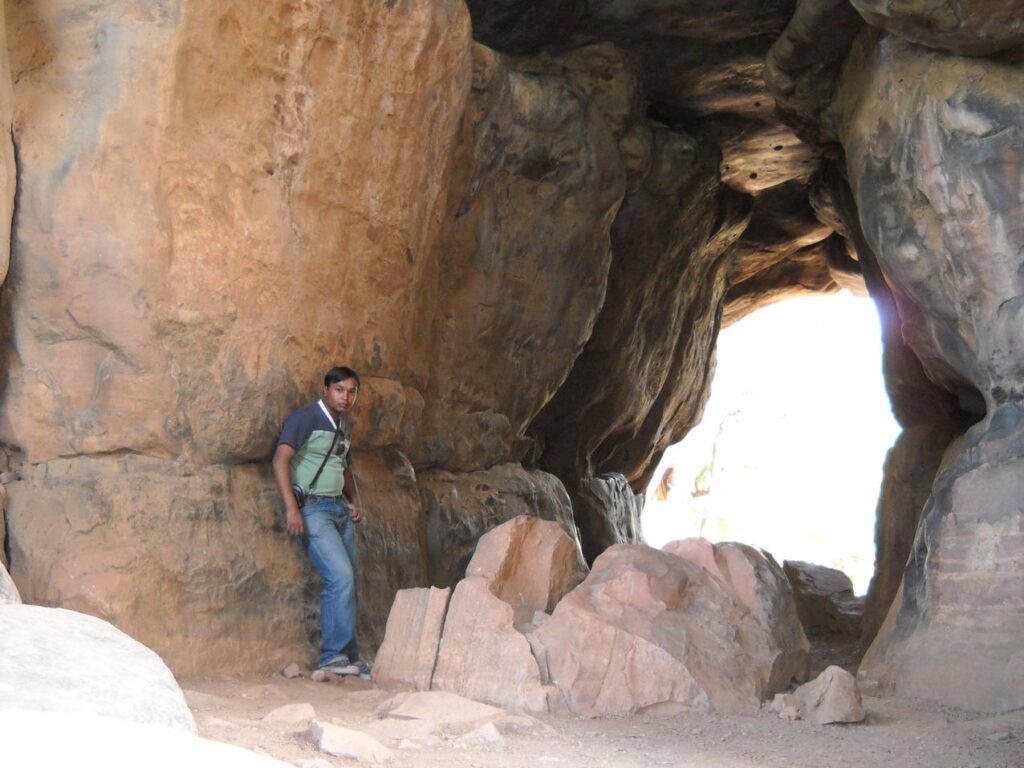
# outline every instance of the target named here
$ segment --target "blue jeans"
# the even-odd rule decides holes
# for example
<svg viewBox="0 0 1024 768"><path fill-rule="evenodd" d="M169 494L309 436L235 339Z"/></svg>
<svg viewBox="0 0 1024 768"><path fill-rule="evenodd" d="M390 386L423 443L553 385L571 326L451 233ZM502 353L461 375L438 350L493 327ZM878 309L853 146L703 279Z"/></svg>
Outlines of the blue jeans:
<svg viewBox="0 0 1024 768"><path fill-rule="evenodd" d="M320 665L326 664L343 652L353 660L359 656L355 637L356 623L356 569L357 557L354 524L349 517L347 504L342 499L311 496L302 509L307 552L323 581L321 600L321 629L322 635Z"/></svg>

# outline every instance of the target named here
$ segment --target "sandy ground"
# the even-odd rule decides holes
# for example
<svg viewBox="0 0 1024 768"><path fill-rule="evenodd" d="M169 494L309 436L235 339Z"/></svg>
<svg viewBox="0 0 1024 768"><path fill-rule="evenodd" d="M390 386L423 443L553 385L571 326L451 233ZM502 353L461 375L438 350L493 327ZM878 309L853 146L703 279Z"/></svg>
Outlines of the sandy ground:
<svg viewBox="0 0 1024 768"><path fill-rule="evenodd" d="M670 766L710 768L862 768L872 766L908 768L1024 768L1024 710L1002 715L982 715L920 701L864 697L867 719L860 725L820 726L807 722L785 722L768 710L748 717L699 714L640 715L627 718L589 719L566 715L544 715L531 722L503 727L502 744L463 746L454 737L432 747L397 751L389 766L477 768L509 768L513 766L548 766L552 768L590 768L646 766ZM359 730L380 717L376 709L392 695L355 678L318 683L305 678L287 679L279 676L259 679L186 679L181 681L202 736L246 747L294 764L319 757L341 767L355 762L319 753L307 733L272 727L260 721L266 713L286 703L307 702L314 706L318 718ZM853 661L856 654L849 649L831 649L836 661ZM825 664L827 654L819 650L815 655L816 667Z"/></svg>

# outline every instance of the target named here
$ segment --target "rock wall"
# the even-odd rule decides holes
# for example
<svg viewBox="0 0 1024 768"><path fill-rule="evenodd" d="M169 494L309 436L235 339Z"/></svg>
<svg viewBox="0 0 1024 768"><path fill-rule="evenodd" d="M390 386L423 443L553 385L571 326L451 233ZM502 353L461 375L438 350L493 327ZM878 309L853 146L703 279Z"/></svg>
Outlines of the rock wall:
<svg viewBox="0 0 1024 768"><path fill-rule="evenodd" d="M9 263L12 221L14 212L16 181L17 171L12 138L13 116L14 107L11 75L7 51L7 36L4 7L0 3L0 280L6 279ZM2 549L3 537L0 533L0 549Z"/></svg>
<svg viewBox="0 0 1024 768"><path fill-rule="evenodd" d="M15 130L22 162L12 273L3 293L12 332L0 436L23 451L26 482L12 484L8 514L12 574L28 602L69 605L104 616L159 650L178 671L237 669L257 657L267 667L309 645L315 600L312 572L275 517L278 501L265 463L284 414L308 396L325 367L341 359L368 374L358 422L359 470L371 514L360 538L371 553L364 577L365 636L372 642L396 588L424 583L426 535L412 468L393 445L416 445L427 362L410 342L422 327L421 288L438 280L433 255L445 205L450 156L459 134L471 78L468 16L461 2L420 2L389 6L277 3L269 10L242 2L186 2L96 8L69 0L52 4L8 3L8 39L14 76Z"/></svg>
<svg viewBox="0 0 1024 768"><path fill-rule="evenodd" d="M12 273L2 297L10 322L10 365L0 416L0 439L19 448L26 481L11 487L11 571L29 602L68 605L102 615L152 645L180 672L231 669L256 656L269 666L315 641L315 577L276 519L276 496L265 465L284 414L309 396L325 366L343 360L366 374L356 415L357 473L370 514L362 530L361 635L373 646L397 588L451 581L472 542L486 529L522 512L558 519L575 536L573 513L559 479L510 464L531 447L523 430L566 378L594 328L608 289L614 222L629 184L673 217L686 191L667 175L698 157L691 140L660 128L661 182L652 171L653 129L646 124L631 62L611 45L556 58L511 59L470 43L467 11L459 1L367 8L278 3L267 12L243 3L187 2L85 13L83 4L68 0L50 5L9 3L16 134L24 158ZM437 504L441 488L477 489L484 514L465 500ZM714 196L700 195L707 222L690 218L702 234L718 214ZM62 512L74 497L86 502L68 518Z"/></svg>
<svg viewBox="0 0 1024 768"><path fill-rule="evenodd" d="M127 451L213 463L264 460L284 412L303 398L327 360L342 359L379 378L414 382L423 364L407 340L420 321L414 296L436 268L429 257L443 208L448 164L413 162L420 152L445 159L455 140L469 85L469 23L459 2L403 4L400 8L278 3L270 13L246 2L182 2L83 12L88 4L65 0L53 4L9 3L11 58L17 82L15 126L23 162L15 253L19 255L6 292L14 349L0 432L35 464L61 456Z"/></svg>
<svg viewBox="0 0 1024 768"><path fill-rule="evenodd" d="M985 710L1013 709L1022 706L1020 631L1024 591L1020 533L1024 524L1018 502L1024 448L1019 354L1021 329L1024 190L1020 177L1024 151L1024 112L1018 97L1024 84L1024 69L1019 62L969 59L920 47L896 37L869 32L861 36L846 66L835 117L863 230L891 288L906 341L920 359L928 378L958 396L963 408L982 417L947 453L922 515L899 594L861 668L861 675L884 689Z"/></svg>

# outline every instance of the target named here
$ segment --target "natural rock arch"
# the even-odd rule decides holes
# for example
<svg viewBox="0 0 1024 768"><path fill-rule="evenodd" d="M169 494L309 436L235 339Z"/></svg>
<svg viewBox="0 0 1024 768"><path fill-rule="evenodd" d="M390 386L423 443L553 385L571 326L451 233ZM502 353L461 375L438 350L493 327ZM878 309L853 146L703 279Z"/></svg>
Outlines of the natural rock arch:
<svg viewBox="0 0 1024 768"><path fill-rule="evenodd" d="M0 406L0 434L20 481L10 483L5 526L12 573L26 601L74 607L106 617L163 653L179 672L284 658L310 641L309 573L281 532L266 460L281 416L308 395L321 367L341 359L367 374L357 431L357 466L372 514L365 528L364 624L378 637L393 591L441 577L481 532L523 511L578 525L588 555L637 536L635 497L664 449L700 418L719 328L766 301L863 282L883 310L887 382L904 432L887 468L870 624L883 626L862 671L887 689L946 700L970 687L970 704L984 710L1021 707L1020 612L1024 591L1020 552L1020 332L1024 127L1019 29L1001 23L1007 3L972 2L965 17L907 1L881 13L867 1L733 2L727 12L695 2L413 0L389 4L180 2L130 6L7 0L0 57L0 245L12 220L11 271L2 291L8 354ZM984 653L952 675L944 662L979 640L973 627L984 627Z"/></svg>

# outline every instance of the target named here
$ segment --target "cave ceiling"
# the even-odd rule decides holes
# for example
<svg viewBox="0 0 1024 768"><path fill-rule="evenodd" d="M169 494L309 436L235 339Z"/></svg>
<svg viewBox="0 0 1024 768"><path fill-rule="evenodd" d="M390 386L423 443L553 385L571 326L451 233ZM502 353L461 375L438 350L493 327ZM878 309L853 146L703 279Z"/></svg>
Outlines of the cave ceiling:
<svg viewBox="0 0 1024 768"><path fill-rule="evenodd" d="M833 230L818 220L808 200L810 183L831 143L822 139L806 102L817 96L824 104L832 90L830 64L837 66L862 22L847 3L798 4L792 0L739 0L724 3L711 0L599 0L509 1L469 0L474 39L500 51L524 56L544 52L556 54L598 42L611 42L637 61L650 120L693 133L721 148L720 177L727 186L753 199L750 224L733 249L725 316L726 325L769 303L792 295L835 291L841 284L858 288L863 284L856 273L837 283L825 242ZM799 88L786 81L773 91L795 92L797 105L779 104L765 80L812 71L825 77L800 79ZM828 46L816 45L823 33ZM775 67L766 75L766 59ZM834 23L822 24L823 16L832 18ZM820 94L803 92L816 87Z"/></svg>

